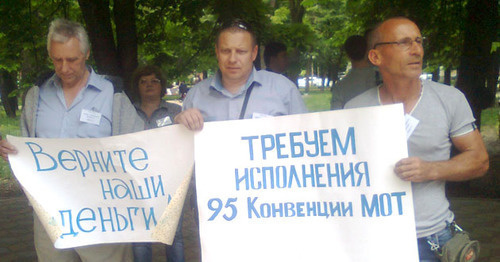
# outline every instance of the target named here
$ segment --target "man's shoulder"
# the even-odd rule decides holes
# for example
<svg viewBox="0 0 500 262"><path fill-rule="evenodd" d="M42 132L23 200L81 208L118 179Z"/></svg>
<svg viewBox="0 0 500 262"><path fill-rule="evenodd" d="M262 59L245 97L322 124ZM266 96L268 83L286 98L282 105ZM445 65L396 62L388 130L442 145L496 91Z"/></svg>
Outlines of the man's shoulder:
<svg viewBox="0 0 500 262"><path fill-rule="evenodd" d="M368 67L364 68L353 68L339 81L339 85L341 83L349 83L353 82L358 81L361 79L369 78L373 78L373 81L375 81L375 76L377 69L374 67Z"/></svg>
<svg viewBox="0 0 500 262"><path fill-rule="evenodd" d="M118 76L106 75L101 75L94 72L90 76L90 80L89 78L88 84L96 87L102 90L112 90L114 94L115 93L120 93L124 91L123 86L123 82L122 78Z"/></svg>
<svg viewBox="0 0 500 262"><path fill-rule="evenodd" d="M373 87L360 94L347 102L344 108L351 108L362 107L379 105L378 96L378 87Z"/></svg>
<svg viewBox="0 0 500 262"><path fill-rule="evenodd" d="M458 89L452 86L428 80L422 80L422 85L425 91L425 89L429 89L429 92L434 94L440 97L445 99L447 98L464 96L464 95L461 90Z"/></svg>
<svg viewBox="0 0 500 262"><path fill-rule="evenodd" d="M207 78L199 82L189 89L189 92L194 93L198 92L202 90L208 90L210 87L212 83L214 76Z"/></svg>
<svg viewBox="0 0 500 262"><path fill-rule="evenodd" d="M118 76L106 75L96 75L99 76L101 81L104 81L101 83L104 83L108 85L111 84L112 88L113 86L114 93L119 93L124 91L124 87L123 80L122 78Z"/></svg>
<svg viewBox="0 0 500 262"><path fill-rule="evenodd" d="M259 78L266 78L282 80L288 80L288 78L281 74L276 73L271 71L263 70L260 70L256 71L256 73Z"/></svg>
<svg viewBox="0 0 500 262"><path fill-rule="evenodd" d="M254 80L258 82L262 85L270 85L274 87L283 88L290 88L297 89L296 85L289 79L285 76L284 75L265 70L258 70L260 71L256 71L256 77L254 77Z"/></svg>

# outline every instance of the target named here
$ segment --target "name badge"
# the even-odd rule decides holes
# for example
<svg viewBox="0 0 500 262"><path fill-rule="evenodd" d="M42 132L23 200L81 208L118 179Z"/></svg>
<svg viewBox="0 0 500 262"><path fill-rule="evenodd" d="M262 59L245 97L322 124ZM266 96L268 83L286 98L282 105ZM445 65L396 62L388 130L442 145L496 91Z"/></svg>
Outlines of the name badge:
<svg viewBox="0 0 500 262"><path fill-rule="evenodd" d="M419 122L419 120L408 114L405 114L405 120L406 136L407 140L408 140L412 133L413 133Z"/></svg>
<svg viewBox="0 0 500 262"><path fill-rule="evenodd" d="M157 127L161 127L169 125L173 124L172 123L171 118L168 116L167 116L164 118L156 120Z"/></svg>
<svg viewBox="0 0 500 262"><path fill-rule="evenodd" d="M85 109L82 109L81 115L80 117L80 121L83 122L95 125L99 126L98 125L100 124L100 120L102 116L102 114L101 113Z"/></svg>

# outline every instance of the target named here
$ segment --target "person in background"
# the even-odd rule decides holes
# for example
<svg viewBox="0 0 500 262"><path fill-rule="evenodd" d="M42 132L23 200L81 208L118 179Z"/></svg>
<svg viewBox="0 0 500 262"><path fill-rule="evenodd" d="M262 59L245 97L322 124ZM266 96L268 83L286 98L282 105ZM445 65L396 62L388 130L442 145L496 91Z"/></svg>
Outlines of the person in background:
<svg viewBox="0 0 500 262"><path fill-rule="evenodd" d="M264 53L264 60L266 67L266 71L274 72L280 74L285 74L288 68L289 64L287 51L287 47L283 43L277 42L270 42L265 46Z"/></svg>
<svg viewBox="0 0 500 262"><path fill-rule="evenodd" d="M345 51L351 62L352 67L346 75L333 87L332 92L331 109L342 109L347 101L369 89L378 85L380 80L380 78L376 69L369 61L367 57L367 43L365 37L358 35L351 36L345 41L344 46Z"/></svg>
<svg viewBox="0 0 500 262"><path fill-rule="evenodd" d="M489 167L488 155L481 136L474 123L474 118L470 107L465 97L458 89L435 82L420 80L424 53L423 46L424 39L415 23L404 17L395 17L378 24L370 35L368 42L370 49L368 56L371 62L378 67L384 83L365 92L348 102L344 108L350 108L402 103L406 117L406 124L414 128L408 135L408 157L396 162L394 170L396 175L403 180L411 182L412 188L418 246L420 261L441 261L435 254L439 247L443 247L452 237L454 214L449 208L449 202L445 194L445 181L463 181L483 176ZM456 148L458 153L451 157L452 147Z"/></svg>
<svg viewBox="0 0 500 262"><path fill-rule="evenodd" d="M166 88L166 80L159 67L151 65L146 65L136 69L132 77L132 86L135 94L138 96L134 105L138 114L144 120L144 130L171 125L175 116L182 111L182 107L178 104L167 102L162 99L165 94ZM181 216L172 245L166 245L166 253L167 261L172 262L185 262L182 229L182 216ZM133 243L134 262L148 262L152 261L152 243Z"/></svg>
<svg viewBox="0 0 500 262"><path fill-rule="evenodd" d="M184 100L186 95L187 95L188 90L189 90L187 85L183 82L180 82L179 89L180 100L182 101Z"/></svg>
<svg viewBox="0 0 500 262"><path fill-rule="evenodd" d="M130 101L123 91L103 76L96 74L92 68L85 64L90 54L90 47L87 34L83 26L75 22L62 19L57 19L51 22L47 39L47 48L49 56L54 66L55 72L39 86L32 87L27 93L20 121L22 135L26 137L51 138L96 138L129 133L143 130L144 125ZM104 244L64 249L56 249L38 218L34 212L34 240L38 261L133 261L131 244ZM4 160L8 161L8 154L16 154L16 149L5 140L0 140L0 154Z"/></svg>

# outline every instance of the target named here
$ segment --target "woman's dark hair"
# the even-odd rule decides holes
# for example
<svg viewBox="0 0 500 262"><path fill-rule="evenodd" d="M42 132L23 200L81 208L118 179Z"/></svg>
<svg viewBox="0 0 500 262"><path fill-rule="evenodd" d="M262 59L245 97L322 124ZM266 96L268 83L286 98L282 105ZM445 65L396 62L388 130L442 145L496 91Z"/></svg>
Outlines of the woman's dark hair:
<svg viewBox="0 0 500 262"><path fill-rule="evenodd" d="M166 79L161 70L159 67L152 65L144 65L146 66L141 66L137 68L134 72L132 76L132 80L131 84L132 86L131 91L132 89L135 100L134 98L135 101L140 101L139 90L139 82L140 78L144 76L155 75L158 80L159 78L161 85L161 97L165 96L166 90Z"/></svg>

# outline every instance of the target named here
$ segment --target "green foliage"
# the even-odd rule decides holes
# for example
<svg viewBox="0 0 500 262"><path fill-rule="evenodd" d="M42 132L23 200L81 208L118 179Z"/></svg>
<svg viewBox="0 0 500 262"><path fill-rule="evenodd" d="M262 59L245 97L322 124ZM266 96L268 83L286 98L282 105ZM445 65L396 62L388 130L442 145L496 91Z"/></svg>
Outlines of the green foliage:
<svg viewBox="0 0 500 262"><path fill-rule="evenodd" d="M422 31L422 35L426 37L424 64L430 68L426 70L430 72L441 66L452 68L457 68L459 63L463 40L463 33L464 23L467 13L465 8L466 0L446 1L448 0L423 0L419 1L407 0L348 0L346 10L351 19L350 24L360 26L364 28L369 28L378 22L390 17L397 16L405 16L415 21Z"/></svg>
<svg viewBox="0 0 500 262"><path fill-rule="evenodd" d="M497 131L499 130L500 114L500 107L492 107L486 109L482 111L481 116L481 130L484 130L484 128L492 128Z"/></svg>
<svg viewBox="0 0 500 262"><path fill-rule="evenodd" d="M497 51L499 48L500 50L500 42L493 42L492 45L491 51L489 52L493 53Z"/></svg>
<svg viewBox="0 0 500 262"><path fill-rule="evenodd" d="M5 139L5 135L10 135L19 136L20 134L19 121L19 117L14 118L10 118L6 116L5 112L2 108L0 111L0 134L1 132L3 138ZM3 178L8 178L11 176L10 173L10 169L9 164L4 161L0 158L0 179Z"/></svg>
<svg viewBox="0 0 500 262"><path fill-rule="evenodd" d="M271 18L271 19L272 24L276 24L274 25L281 24L290 23L290 10L285 6L281 6L274 11L274 15Z"/></svg>
<svg viewBox="0 0 500 262"><path fill-rule="evenodd" d="M2 0L0 3L0 18L0 45L0 69L4 69L9 72L16 72L18 76L18 80L19 90L14 90L14 95L19 95L32 85L41 73L48 71L51 65L47 56L46 45L46 35L50 21L58 17L64 17L77 20L81 17L77 2L60 0L48 2L41 0Z"/></svg>

